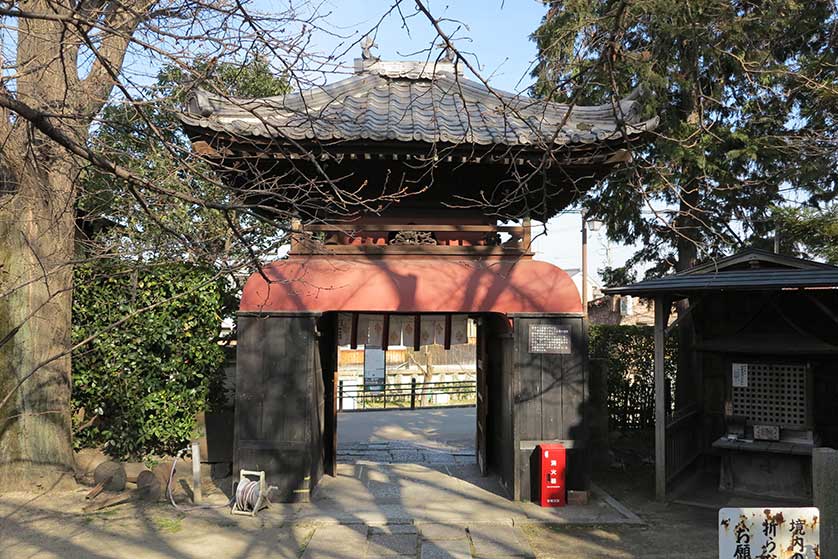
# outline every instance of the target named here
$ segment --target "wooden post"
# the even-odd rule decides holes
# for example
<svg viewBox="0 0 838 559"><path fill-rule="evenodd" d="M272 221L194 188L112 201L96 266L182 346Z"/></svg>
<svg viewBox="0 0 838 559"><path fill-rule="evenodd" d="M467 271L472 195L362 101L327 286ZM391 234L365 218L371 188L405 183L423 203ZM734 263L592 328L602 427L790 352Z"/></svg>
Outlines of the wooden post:
<svg viewBox="0 0 838 559"><path fill-rule="evenodd" d="M582 215L582 229L581 227L582 241L581 268L582 279L581 277L581 296L583 315L587 317L588 315L588 274L587 251L587 223L585 210L583 208Z"/></svg>
<svg viewBox="0 0 838 559"><path fill-rule="evenodd" d="M358 313L352 313L351 321L350 340L350 349L357 349L358 343L358 335L359 317ZM364 343L366 344L366 333Z"/></svg>
<svg viewBox="0 0 838 559"><path fill-rule="evenodd" d="M416 381L415 377L411 377L411 382L410 405L410 409L415 409L416 391Z"/></svg>
<svg viewBox="0 0 838 559"><path fill-rule="evenodd" d="M414 315L414 351L419 351L421 346L420 333L421 335L421 319L419 314Z"/></svg>
<svg viewBox="0 0 838 559"><path fill-rule="evenodd" d="M531 252L531 245L532 241L531 232L531 218L528 216L523 219L522 226L523 226L522 243L522 247L525 252Z"/></svg>
<svg viewBox="0 0 838 559"><path fill-rule="evenodd" d="M664 361L665 349L665 329L668 321L669 309L669 299L663 296L656 296L655 303L654 351L655 416L655 493L658 500L664 500L666 495L666 426L665 365Z"/></svg>
<svg viewBox="0 0 838 559"><path fill-rule="evenodd" d="M341 404L338 404L339 384L343 382L339 380L339 374L336 369L333 373L332 384L331 421L330 432L331 430L331 440L329 441L328 474L334 477L336 476L338 437L338 413L339 405L342 407L342 398Z"/></svg>
<svg viewBox="0 0 838 559"><path fill-rule="evenodd" d="M338 392L339 394L338 405L338 409L339 411L343 411L344 388L344 381L340 379L339 384Z"/></svg>
<svg viewBox="0 0 838 559"><path fill-rule="evenodd" d="M299 246L300 238L302 231L302 224L300 219L294 218L291 221L290 249L289 252L293 254L297 252Z"/></svg>

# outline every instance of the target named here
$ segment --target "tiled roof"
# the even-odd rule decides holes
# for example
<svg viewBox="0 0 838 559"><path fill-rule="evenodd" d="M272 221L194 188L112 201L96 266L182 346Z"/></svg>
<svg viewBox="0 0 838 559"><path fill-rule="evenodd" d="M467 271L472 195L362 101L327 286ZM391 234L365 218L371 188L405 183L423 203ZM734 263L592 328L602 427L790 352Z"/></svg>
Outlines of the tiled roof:
<svg viewBox="0 0 838 559"><path fill-rule="evenodd" d="M665 294L682 294L705 291L769 291L787 289L803 289L838 288L838 267L823 263L773 253L753 248L749 248L727 257L688 269L678 273L646 280L625 286L605 288L604 292L611 295L625 295L650 296Z"/></svg>
<svg viewBox="0 0 838 559"><path fill-rule="evenodd" d="M191 96L181 119L193 135L221 133L237 137L301 141L411 142L542 147L546 145L589 144L600 141L621 139L623 134L612 106L574 106L568 115L568 106L495 90L457 74L454 64L449 62L384 62L376 60L358 60L354 76L325 86L287 95L260 99L223 98L200 90ZM641 120L636 115L636 102L633 95L618 103L628 134L633 136L655 128L659 119Z"/></svg>
<svg viewBox="0 0 838 559"><path fill-rule="evenodd" d="M688 275L673 275L647 280L624 287L607 288L603 291L610 294L649 296L658 294L726 290L737 290L752 291L815 288L838 288L838 270L811 269L805 270L783 270L766 269L762 270L733 271Z"/></svg>

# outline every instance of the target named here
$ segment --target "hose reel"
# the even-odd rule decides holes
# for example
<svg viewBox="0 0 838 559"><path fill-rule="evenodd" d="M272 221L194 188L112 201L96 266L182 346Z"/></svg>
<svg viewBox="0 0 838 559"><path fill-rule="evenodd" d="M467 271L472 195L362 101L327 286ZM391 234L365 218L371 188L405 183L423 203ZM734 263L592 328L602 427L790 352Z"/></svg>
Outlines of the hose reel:
<svg viewBox="0 0 838 559"><path fill-rule="evenodd" d="M264 471L253 471L241 469L238 483L234 484L234 495L231 513L239 515L254 516L261 510L270 506L269 496L271 491L276 489L276 487L267 485Z"/></svg>

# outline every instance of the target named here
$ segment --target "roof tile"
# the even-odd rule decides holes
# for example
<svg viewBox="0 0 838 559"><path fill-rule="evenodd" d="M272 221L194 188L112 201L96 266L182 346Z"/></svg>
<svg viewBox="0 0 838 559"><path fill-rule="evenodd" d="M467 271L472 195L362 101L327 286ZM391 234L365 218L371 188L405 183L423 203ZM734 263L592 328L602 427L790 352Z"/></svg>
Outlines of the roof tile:
<svg viewBox="0 0 838 559"><path fill-rule="evenodd" d="M612 105L569 108L565 105L553 103L487 88L484 84L463 78L453 70L453 65L442 63L432 68L428 64L404 62L374 62L355 76L324 86L282 96L259 99L224 98L200 90L191 96L180 119L199 133L225 133L237 136L268 138L280 140L354 140L465 143L483 145L495 144L525 146L539 146L597 142L622 138L622 133ZM636 118L636 101L631 97L620 101L619 107L630 136L654 129L658 119L642 120Z"/></svg>

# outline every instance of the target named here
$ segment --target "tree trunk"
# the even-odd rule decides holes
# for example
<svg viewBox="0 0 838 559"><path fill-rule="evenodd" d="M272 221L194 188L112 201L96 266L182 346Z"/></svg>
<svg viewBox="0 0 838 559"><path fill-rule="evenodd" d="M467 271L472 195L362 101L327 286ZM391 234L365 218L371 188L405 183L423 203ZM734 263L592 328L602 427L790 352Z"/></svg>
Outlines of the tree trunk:
<svg viewBox="0 0 838 559"><path fill-rule="evenodd" d="M71 299L74 240L73 184L77 168L64 154L48 153L50 149L39 149L38 154L17 165L4 155L0 163L6 170L4 193L0 199L0 292L0 402L9 397L0 409L0 492L14 489L51 488L62 481L72 482L73 457L71 441L70 399L71 389L71 360L68 352L71 342Z"/></svg>
<svg viewBox="0 0 838 559"><path fill-rule="evenodd" d="M676 409L682 409L697 401L697 385L693 346L694 342L694 327L692 316L685 316L688 311L689 305L687 299L682 299L675 302L675 308L677 315L681 320L677 326L678 344L677 373L675 381L675 393L674 398ZM692 267L697 263L699 236L697 231L699 224L694 216L700 203L700 193L697 181L690 181L691 189L683 191L680 207L681 215L684 219L678 231L687 238L679 237L677 244L678 252L678 259L675 271L680 272Z"/></svg>
<svg viewBox="0 0 838 559"><path fill-rule="evenodd" d="M14 117L3 111L0 129L3 144L0 155L0 331L0 490L43 488L48 489L64 481L72 482L73 459L70 420L71 370L72 259L74 255L75 207L75 186L80 167L77 161L22 116ZM77 42L68 27L47 18L20 18L16 43L17 74L15 97L56 126L83 142L91 115L81 110L82 103L93 107L81 90L76 67ZM22 11L69 15L73 3L30 0L19 3Z"/></svg>
<svg viewBox="0 0 838 559"><path fill-rule="evenodd" d="M84 146L93 117L101 110L113 86L113 74L119 73L129 41L145 13L137 7L114 3L97 13L74 20L80 10L99 8L68 0L21 0L15 4L23 13L44 14L44 17L17 17L13 90L1 92L24 106L27 116L0 109L0 490L32 488L33 484L48 487L64 479L72 481L73 457L71 441L71 361L72 269L74 249L76 187L81 167L80 162L43 133L62 136ZM78 31L86 27L85 17L92 17L101 31L96 46L97 56L79 59L79 47L86 42Z"/></svg>

